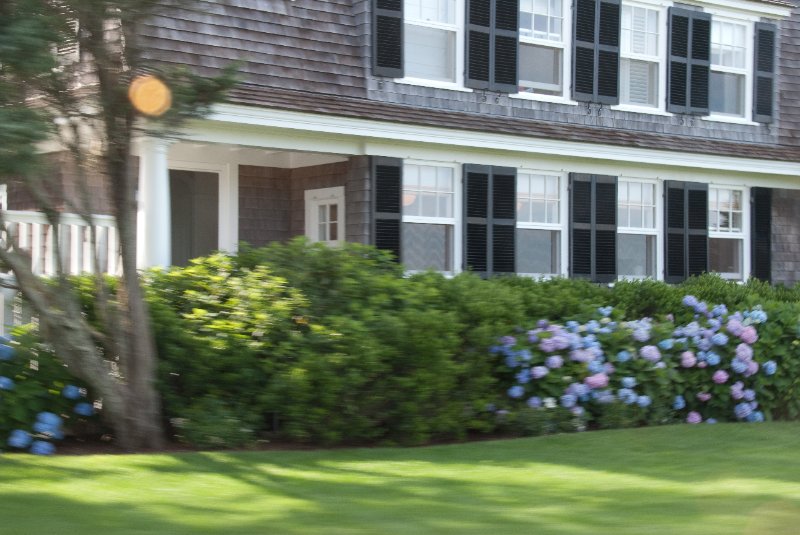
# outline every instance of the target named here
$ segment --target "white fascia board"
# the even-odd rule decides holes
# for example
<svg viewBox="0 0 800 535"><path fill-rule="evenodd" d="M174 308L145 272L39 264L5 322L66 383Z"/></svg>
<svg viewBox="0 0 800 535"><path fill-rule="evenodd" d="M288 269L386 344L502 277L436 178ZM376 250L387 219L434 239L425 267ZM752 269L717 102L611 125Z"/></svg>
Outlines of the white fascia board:
<svg viewBox="0 0 800 535"><path fill-rule="evenodd" d="M396 123L283 110L226 104L217 105L208 119L197 122L187 133L189 139L265 146L263 129L278 129L281 133L278 148L352 154L389 155L369 152L370 146L376 146L375 141L409 142L452 147L555 156L567 156L574 160L596 160L617 161L674 167L775 175L800 175L800 163L714 155L685 152L557 140ZM326 142L324 146L308 145L322 136ZM276 136L270 136L269 146L275 146Z"/></svg>
<svg viewBox="0 0 800 535"><path fill-rule="evenodd" d="M791 15L792 9L790 6L786 6L753 1L741 0L681 0L681 3L703 7L707 7L723 9L727 11L734 11L759 17L776 18L787 18Z"/></svg>

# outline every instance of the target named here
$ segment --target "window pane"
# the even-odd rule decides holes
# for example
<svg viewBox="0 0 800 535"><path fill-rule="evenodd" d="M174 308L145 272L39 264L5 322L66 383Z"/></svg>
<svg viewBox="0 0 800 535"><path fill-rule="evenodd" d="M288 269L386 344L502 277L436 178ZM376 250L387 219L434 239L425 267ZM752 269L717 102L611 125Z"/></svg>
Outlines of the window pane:
<svg viewBox="0 0 800 535"><path fill-rule="evenodd" d="M419 26L412 24L405 24L404 50L405 58L405 76L448 82L455 82L455 31L450 31Z"/></svg>
<svg viewBox="0 0 800 535"><path fill-rule="evenodd" d="M742 240L736 239L714 238L709 238L709 271L724 274L741 280L742 276L741 259Z"/></svg>
<svg viewBox="0 0 800 535"><path fill-rule="evenodd" d="M545 206L546 206L544 201L532 201L532 216L531 218L532 222L537 222L542 223L547 222L546 215Z"/></svg>
<svg viewBox="0 0 800 535"><path fill-rule="evenodd" d="M402 260L407 270L422 270L431 269L439 271L449 271L453 270L452 263L453 246L452 241L453 229L452 225L421 224L415 223L402 223Z"/></svg>
<svg viewBox="0 0 800 535"><path fill-rule="evenodd" d="M561 94L561 74L562 50L556 48L520 43L520 91L524 91L545 94Z"/></svg>
<svg viewBox="0 0 800 535"><path fill-rule="evenodd" d="M658 72L658 64L653 62L642 61L623 58L621 61L621 83L622 89L621 102L625 103L650 106L657 106Z"/></svg>
<svg viewBox="0 0 800 535"><path fill-rule="evenodd" d="M333 204L329 205L329 217L331 222L335 222L338 221L338 205L336 204Z"/></svg>
<svg viewBox="0 0 800 535"><path fill-rule="evenodd" d="M426 194L421 194L422 206L420 215L426 217L437 217L437 195L433 194Z"/></svg>
<svg viewBox="0 0 800 535"><path fill-rule="evenodd" d="M334 222L331 222L329 226L329 239L330 241L334 241L338 240L338 223Z"/></svg>
<svg viewBox="0 0 800 535"><path fill-rule="evenodd" d="M618 234L618 273L620 276L639 277L654 277L655 273L656 246L656 237L651 235Z"/></svg>
<svg viewBox="0 0 800 535"><path fill-rule="evenodd" d="M737 74L717 72L711 71L710 76L710 109L712 112L729 115L740 116L744 116L744 86L745 76Z"/></svg>
<svg viewBox="0 0 800 535"><path fill-rule="evenodd" d="M517 229L516 234L517 260L517 272L531 274L559 274L559 260L560 256L559 249L559 231L524 229Z"/></svg>
<svg viewBox="0 0 800 535"><path fill-rule="evenodd" d="M327 206L325 205L319 205L318 210L318 219L319 223L323 223L327 222Z"/></svg>
<svg viewBox="0 0 800 535"><path fill-rule="evenodd" d="M455 0L405 0L404 6L405 14L405 18L409 20L416 20L451 24L455 24Z"/></svg>
<svg viewBox="0 0 800 535"><path fill-rule="evenodd" d="M630 218L629 227L642 228L643 226L642 208L639 206L631 206L629 209Z"/></svg>

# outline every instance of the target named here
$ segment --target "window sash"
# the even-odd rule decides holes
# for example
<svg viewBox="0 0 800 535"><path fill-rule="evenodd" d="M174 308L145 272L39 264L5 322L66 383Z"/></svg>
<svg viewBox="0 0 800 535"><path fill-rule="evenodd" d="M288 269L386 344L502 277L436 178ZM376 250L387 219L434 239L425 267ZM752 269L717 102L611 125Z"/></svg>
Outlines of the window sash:
<svg viewBox="0 0 800 535"><path fill-rule="evenodd" d="M554 42L563 43L565 31L564 21L565 9L563 4L563 0L520 0L520 37L548 42ZM536 30L536 20L537 16L545 18L547 30ZM523 17L530 16L531 22L530 27L523 26ZM546 5L545 11L537 10L537 7L541 7L542 2ZM557 31L552 30L557 27Z"/></svg>

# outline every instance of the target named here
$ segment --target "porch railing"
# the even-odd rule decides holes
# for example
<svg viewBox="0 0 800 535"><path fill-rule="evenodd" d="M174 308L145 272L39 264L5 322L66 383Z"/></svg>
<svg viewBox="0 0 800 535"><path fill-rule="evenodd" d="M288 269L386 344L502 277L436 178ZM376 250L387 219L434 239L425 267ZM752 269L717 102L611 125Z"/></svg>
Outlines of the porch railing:
<svg viewBox="0 0 800 535"><path fill-rule="evenodd" d="M113 216L93 215L91 228L79 215L65 213L60 215L57 233L55 228L41 212L29 211L11 211L7 210L2 213L5 223L4 240L11 240L12 245L29 254L32 272L38 275L54 275L57 271L57 254L61 255L61 265L64 272L69 274L94 273L96 268L102 273L120 274L121 266L116 225ZM91 236L92 226L97 234L93 252ZM58 249L54 242L58 235Z"/></svg>

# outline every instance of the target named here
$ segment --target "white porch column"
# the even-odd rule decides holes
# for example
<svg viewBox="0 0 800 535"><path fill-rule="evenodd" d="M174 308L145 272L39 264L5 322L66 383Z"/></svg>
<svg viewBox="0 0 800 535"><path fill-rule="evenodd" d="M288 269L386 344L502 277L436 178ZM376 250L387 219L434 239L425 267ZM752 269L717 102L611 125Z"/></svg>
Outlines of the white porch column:
<svg viewBox="0 0 800 535"><path fill-rule="evenodd" d="M168 267L171 263L171 214L169 170L167 153L170 141L165 139L149 137L140 140L138 188L137 253L137 267L140 269L157 266Z"/></svg>

